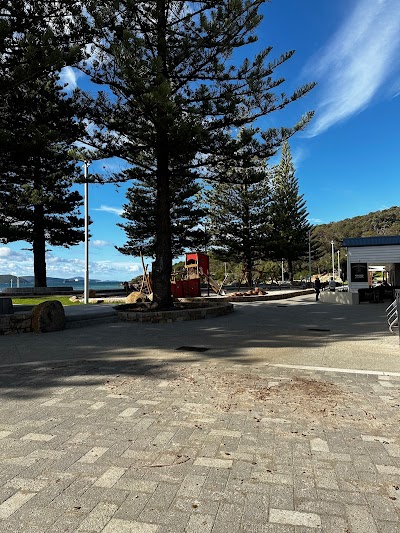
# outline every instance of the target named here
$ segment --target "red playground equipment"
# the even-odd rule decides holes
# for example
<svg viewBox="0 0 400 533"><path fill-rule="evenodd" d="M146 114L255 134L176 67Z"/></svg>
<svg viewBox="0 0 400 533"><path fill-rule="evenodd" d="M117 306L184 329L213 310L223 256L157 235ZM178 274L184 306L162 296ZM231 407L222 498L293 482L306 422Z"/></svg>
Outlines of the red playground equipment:
<svg viewBox="0 0 400 533"><path fill-rule="evenodd" d="M185 266L185 279L179 280L173 280L171 283L171 295L177 298L186 297L197 297L201 296L201 281L205 282L217 295L224 294L221 285L210 277L209 270L209 257L207 254L195 252L186 253Z"/></svg>

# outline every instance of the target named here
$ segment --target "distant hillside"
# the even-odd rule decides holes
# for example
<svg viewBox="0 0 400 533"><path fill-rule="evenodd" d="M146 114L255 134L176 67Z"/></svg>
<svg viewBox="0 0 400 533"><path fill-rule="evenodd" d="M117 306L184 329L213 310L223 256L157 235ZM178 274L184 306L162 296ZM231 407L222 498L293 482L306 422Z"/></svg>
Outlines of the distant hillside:
<svg viewBox="0 0 400 533"><path fill-rule="evenodd" d="M376 236L381 236L400 235L400 207L394 206L388 209L373 212L352 218L345 219L341 221L318 225L314 228L313 235L314 239L319 243L321 254L321 259L317 262L322 266L326 266L327 270L330 270L331 258L331 242L333 239L335 251L339 249L344 238L350 238ZM345 262L344 249L340 247L342 262Z"/></svg>
<svg viewBox="0 0 400 533"><path fill-rule="evenodd" d="M46 279L48 284L51 283L58 283L62 284L63 283L65 278L47 277ZM34 283L34 276L24 276L24 279L29 283Z"/></svg>
<svg viewBox="0 0 400 533"><path fill-rule="evenodd" d="M346 219L336 222L332 222L328 224L322 224L315 227L314 234L320 236L329 235L329 239L332 240L332 238L337 241L346 238L391 235L400 235L400 207L395 206L388 209L369 213L369 214Z"/></svg>
<svg viewBox="0 0 400 533"><path fill-rule="evenodd" d="M0 275L0 284L10 284L10 283L12 279L13 285L15 282L15 286L17 282L17 277L13 275L9 274L5 274L7 275ZM22 284L27 283L27 281L23 278L20 277L19 279L19 283Z"/></svg>

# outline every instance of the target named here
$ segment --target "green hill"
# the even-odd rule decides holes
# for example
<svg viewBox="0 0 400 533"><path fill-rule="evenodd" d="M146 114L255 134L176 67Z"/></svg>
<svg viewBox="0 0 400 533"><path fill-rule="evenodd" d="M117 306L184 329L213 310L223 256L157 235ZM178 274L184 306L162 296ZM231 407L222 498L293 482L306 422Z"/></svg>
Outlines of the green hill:
<svg viewBox="0 0 400 533"><path fill-rule="evenodd" d="M321 256L317 262L321 270L331 270L331 242L333 239L335 251L340 249L341 263L345 265L345 250L341 246L342 240L345 238L400 235L400 207L394 206L388 209L372 212L364 215L316 226L313 231L313 236L319 245Z"/></svg>

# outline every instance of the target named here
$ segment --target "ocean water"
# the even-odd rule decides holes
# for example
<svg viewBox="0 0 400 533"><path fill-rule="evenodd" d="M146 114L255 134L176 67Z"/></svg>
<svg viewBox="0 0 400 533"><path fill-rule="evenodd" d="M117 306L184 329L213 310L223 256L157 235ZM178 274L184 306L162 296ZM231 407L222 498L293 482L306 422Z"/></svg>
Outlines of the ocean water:
<svg viewBox="0 0 400 533"><path fill-rule="evenodd" d="M100 291L101 290L124 289L121 285L122 282L116 281L89 281L89 288L91 289ZM75 290L84 290L84 284L83 280L76 282L57 283L48 282L47 285L48 287L57 286L64 286L71 287ZM0 291L4 288L9 288L11 287L10 283L5 284L0 283ZM33 287L33 283L20 283L20 287ZM17 285L16 282L13 282L12 287L16 289Z"/></svg>

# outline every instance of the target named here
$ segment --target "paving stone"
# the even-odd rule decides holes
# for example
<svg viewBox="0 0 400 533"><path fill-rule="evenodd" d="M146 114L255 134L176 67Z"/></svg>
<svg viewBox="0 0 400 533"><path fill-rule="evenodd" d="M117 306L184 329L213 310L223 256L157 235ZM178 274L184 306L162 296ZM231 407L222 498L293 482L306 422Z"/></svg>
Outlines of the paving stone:
<svg viewBox="0 0 400 533"><path fill-rule="evenodd" d="M98 487L109 488L113 486L123 475L126 471L126 468L116 467L111 467L93 484Z"/></svg>
<svg viewBox="0 0 400 533"><path fill-rule="evenodd" d="M101 532L105 526L110 520L118 509L118 506L102 502L99 503L89 514L82 522L77 530L77 532L81 533L88 532L88 533Z"/></svg>
<svg viewBox="0 0 400 533"><path fill-rule="evenodd" d="M214 522L214 517L206 514L196 514L191 516L188 523L186 527L186 533L208 533L212 530Z"/></svg>
<svg viewBox="0 0 400 533"><path fill-rule="evenodd" d="M347 516L350 526L351 531L355 533L361 533L365 532L372 533L377 533L378 531L376 524L367 506L346 505L346 510Z"/></svg>
<svg viewBox="0 0 400 533"><path fill-rule="evenodd" d="M0 519L7 519L15 512L37 494L34 492L18 491L0 504Z"/></svg>
<svg viewBox="0 0 400 533"><path fill-rule="evenodd" d="M320 516L314 513L305 513L297 511L286 510L270 508L269 513L269 521L274 524L284 524L298 526L305 526L309 528L321 528L321 520Z"/></svg>
<svg viewBox="0 0 400 533"><path fill-rule="evenodd" d="M201 466L213 468L231 468L233 463L232 460L228 460L218 459L210 457L198 457L194 462L195 467L196 466Z"/></svg>
<svg viewBox="0 0 400 533"><path fill-rule="evenodd" d="M157 533L159 530L159 526L154 524L150 524L139 522L134 522L113 518L107 524L102 531L104 533Z"/></svg>

